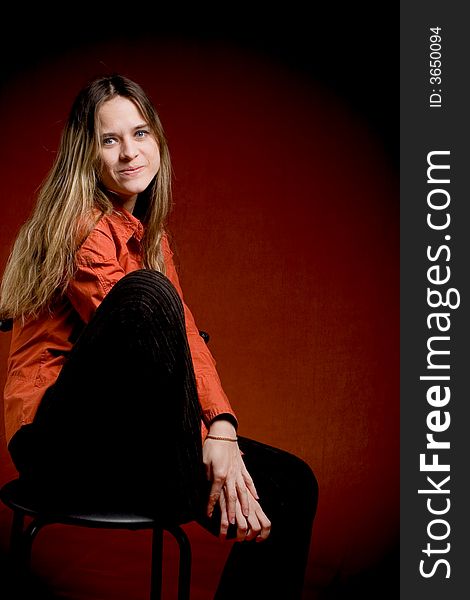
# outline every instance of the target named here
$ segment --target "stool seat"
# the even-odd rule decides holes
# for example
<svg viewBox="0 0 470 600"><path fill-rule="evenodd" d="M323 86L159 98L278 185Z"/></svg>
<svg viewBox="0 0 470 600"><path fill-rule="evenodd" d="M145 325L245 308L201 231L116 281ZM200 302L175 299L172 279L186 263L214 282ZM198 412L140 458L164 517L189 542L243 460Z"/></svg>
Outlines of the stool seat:
<svg viewBox="0 0 470 600"><path fill-rule="evenodd" d="M19 510L24 514L34 518L39 517L43 520L50 520L56 523L61 523L87 527L114 528L118 529L125 528L136 530L141 529L149 529L159 525L164 528L164 524L149 516L131 511L125 511L121 508L103 510L95 508L91 509L71 505L66 507L62 506L45 505L39 500L35 498L19 479L15 479L4 485L0 491L0 499L3 503L14 511Z"/></svg>
<svg viewBox="0 0 470 600"><path fill-rule="evenodd" d="M128 529L133 530L152 529L151 583L150 600L161 599L163 547L163 531L169 532L178 542L180 553L178 580L178 600L188 600L190 595L191 557L191 549L189 539L179 523L169 523L161 521L158 517L153 517L133 510L129 510L83 506L74 506L57 501L40 499L18 478L5 484L0 490L0 500L13 511L13 520L11 532L10 553L21 584L21 576L29 567L33 542L38 533L44 526L54 524L74 525L84 527L110 529ZM30 525L24 529L24 516L32 517Z"/></svg>

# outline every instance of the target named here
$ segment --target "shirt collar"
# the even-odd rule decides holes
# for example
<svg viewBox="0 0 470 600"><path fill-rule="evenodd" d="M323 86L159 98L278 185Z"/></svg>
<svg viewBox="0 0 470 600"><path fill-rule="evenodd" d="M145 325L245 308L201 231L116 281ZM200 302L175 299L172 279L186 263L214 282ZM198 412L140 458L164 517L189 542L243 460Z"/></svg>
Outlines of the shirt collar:
<svg viewBox="0 0 470 600"><path fill-rule="evenodd" d="M128 240L132 237L135 237L139 242L143 239L144 229L140 220L131 213L122 207L113 209L112 217L117 223L127 237L126 240Z"/></svg>

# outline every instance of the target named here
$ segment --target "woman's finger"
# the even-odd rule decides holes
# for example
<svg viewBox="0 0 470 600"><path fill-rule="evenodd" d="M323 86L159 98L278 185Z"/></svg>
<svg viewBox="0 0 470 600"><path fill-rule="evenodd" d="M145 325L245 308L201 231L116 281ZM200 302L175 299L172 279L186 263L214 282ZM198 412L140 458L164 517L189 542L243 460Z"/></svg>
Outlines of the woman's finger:
<svg viewBox="0 0 470 600"><path fill-rule="evenodd" d="M244 479L241 473L239 473L236 483L237 495L239 501L241 505L241 509L243 514L246 518L249 516L250 510L249 504L247 487Z"/></svg>
<svg viewBox="0 0 470 600"><path fill-rule="evenodd" d="M224 538L226 538L228 530L229 522L227 513L227 509L224 494L221 494L219 500L219 504L221 512L220 531L219 535Z"/></svg>
<svg viewBox="0 0 470 600"><path fill-rule="evenodd" d="M211 517L215 506L219 500L222 490L224 482L222 478L216 476L213 481L211 487L209 494L209 498L207 508L207 514L209 518Z"/></svg>
<svg viewBox="0 0 470 600"><path fill-rule="evenodd" d="M242 460L242 473L246 486L248 489L257 500L259 500L259 496L256 489L254 482L246 467L246 466Z"/></svg>
<svg viewBox="0 0 470 600"><path fill-rule="evenodd" d="M261 542L266 540L270 534L271 530L271 522L265 514L260 507L259 511L257 511L257 515L261 528L259 533L256 538L256 542Z"/></svg>
<svg viewBox="0 0 470 600"><path fill-rule="evenodd" d="M248 529L246 533L245 541L250 541L255 538L260 534L262 528L259 520L256 514L256 510L251 509L250 514L247 520L248 522Z"/></svg>
<svg viewBox="0 0 470 600"><path fill-rule="evenodd" d="M228 519L230 524L235 524L236 520L236 512L238 497L235 480L231 478L227 478L225 482L224 488L225 497L227 508Z"/></svg>
<svg viewBox="0 0 470 600"><path fill-rule="evenodd" d="M247 534L248 528L248 524L247 520L243 514L241 508L240 502L236 502L236 514L237 532L236 541L241 542L245 540Z"/></svg>

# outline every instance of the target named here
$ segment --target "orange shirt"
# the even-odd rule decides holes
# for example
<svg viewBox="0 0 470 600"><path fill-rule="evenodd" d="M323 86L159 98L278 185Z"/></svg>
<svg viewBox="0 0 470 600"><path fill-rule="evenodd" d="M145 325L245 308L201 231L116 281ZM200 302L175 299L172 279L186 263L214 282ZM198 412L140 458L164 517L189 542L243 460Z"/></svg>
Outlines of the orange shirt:
<svg viewBox="0 0 470 600"><path fill-rule="evenodd" d="M38 318L24 321L15 320L13 326L4 395L6 443L22 425L31 423L46 389L55 382L72 344L69 338L80 323L88 323L94 312L114 284L127 273L141 269L140 242L143 236L143 224L128 211L121 209L102 217L80 248L77 255L77 272L68 287L66 295L55 308L52 314L45 313ZM217 374L215 361L201 336L190 311L183 300L187 335L195 372L199 400L202 408L202 437L204 441L210 421L222 413L228 413L236 418ZM176 288L182 300L183 296L166 234L162 241L167 276Z"/></svg>

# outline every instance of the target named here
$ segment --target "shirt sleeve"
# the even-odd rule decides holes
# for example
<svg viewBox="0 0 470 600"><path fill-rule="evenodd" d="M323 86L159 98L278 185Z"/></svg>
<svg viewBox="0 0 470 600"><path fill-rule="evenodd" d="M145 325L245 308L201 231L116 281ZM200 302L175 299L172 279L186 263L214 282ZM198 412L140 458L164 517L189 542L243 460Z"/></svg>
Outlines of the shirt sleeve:
<svg viewBox="0 0 470 600"><path fill-rule="evenodd" d="M94 229L77 253L75 273L67 288L67 295L70 301L84 323L88 323L101 302L117 281L124 276L125 272L117 260L115 243L111 235L101 229Z"/></svg>
<svg viewBox="0 0 470 600"><path fill-rule="evenodd" d="M238 430L238 420L222 387L216 368L216 363L213 357L201 335L190 310L185 304L181 287L173 259L173 254L169 246L166 234L162 240L162 247L164 254L166 270L166 274L177 290L183 302L187 336L192 358L195 374L198 394L203 413L203 418L206 428L217 417L222 418L222 414L229 415L229 419Z"/></svg>

